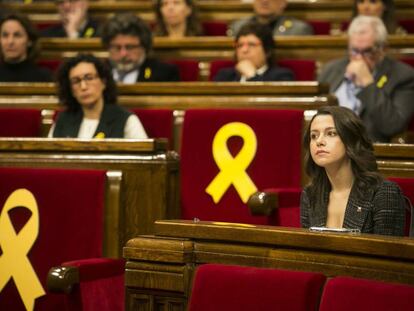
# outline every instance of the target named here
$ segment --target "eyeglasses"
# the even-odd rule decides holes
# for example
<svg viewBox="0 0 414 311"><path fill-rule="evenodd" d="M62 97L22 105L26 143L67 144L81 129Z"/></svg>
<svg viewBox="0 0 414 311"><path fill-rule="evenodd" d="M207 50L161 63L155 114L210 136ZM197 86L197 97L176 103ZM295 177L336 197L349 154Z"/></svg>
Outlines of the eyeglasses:
<svg viewBox="0 0 414 311"><path fill-rule="evenodd" d="M119 45L111 44L109 47L110 51L118 53L123 49L124 49L128 52L130 52L137 49L141 47L141 45L139 44L133 44Z"/></svg>
<svg viewBox="0 0 414 311"><path fill-rule="evenodd" d="M95 80L99 78L98 74L86 74L82 77L74 77L70 79L70 83L72 87L78 87L80 86L82 81L83 81L87 84L88 84Z"/></svg>
<svg viewBox="0 0 414 311"><path fill-rule="evenodd" d="M358 49L350 46L349 51L352 56L360 55L364 57L371 57L375 55L378 52L379 48L377 47L371 47L364 49Z"/></svg>
<svg viewBox="0 0 414 311"><path fill-rule="evenodd" d="M235 48L238 49L240 49L243 48L246 44L248 48L254 48L258 47L262 45L260 42L239 42L235 44Z"/></svg>

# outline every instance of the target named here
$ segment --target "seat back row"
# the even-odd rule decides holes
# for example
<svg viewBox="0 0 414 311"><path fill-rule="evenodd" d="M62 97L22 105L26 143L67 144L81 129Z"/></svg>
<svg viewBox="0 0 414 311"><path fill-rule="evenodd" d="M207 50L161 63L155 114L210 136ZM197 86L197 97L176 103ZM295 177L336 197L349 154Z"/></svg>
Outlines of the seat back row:
<svg viewBox="0 0 414 311"><path fill-rule="evenodd" d="M272 310L317 311L345 311L349 310L362 311L369 309L379 311L397 310L404 311L413 310L414 304L412 297L414 290L413 286L355 278L338 276L327 280L323 273L273 269L217 264L205 264L198 267L195 274L189 305L189 311L205 311L250 310L265 311Z"/></svg>

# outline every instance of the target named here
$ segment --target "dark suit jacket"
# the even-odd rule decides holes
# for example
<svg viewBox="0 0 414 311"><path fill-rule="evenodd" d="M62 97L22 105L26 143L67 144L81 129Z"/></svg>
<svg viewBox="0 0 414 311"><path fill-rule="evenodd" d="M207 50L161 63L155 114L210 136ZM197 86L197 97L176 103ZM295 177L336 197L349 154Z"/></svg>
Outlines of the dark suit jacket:
<svg viewBox="0 0 414 311"><path fill-rule="evenodd" d="M377 189L372 189L366 192L362 198L357 197L356 186L358 185L354 184L349 197L345 212L343 227L351 229L358 229L363 233L369 233L400 236L404 235L405 215L405 204L404 197L398 185L390 181L383 181ZM311 210L309 195L306 187L302 192L300 205L301 215L301 223L302 227L307 228L313 226L326 227L327 211L329 200L329 190L324 195L324 204Z"/></svg>
<svg viewBox="0 0 414 311"><path fill-rule="evenodd" d="M169 82L180 81L180 77L178 67L175 65L161 62L155 59L147 58L141 66L140 65L139 74L137 78L137 82Z"/></svg>
<svg viewBox="0 0 414 311"><path fill-rule="evenodd" d="M269 68L264 74L255 76L247 80L248 81L294 81L294 75L292 71L286 68L274 66ZM225 82L240 81L241 77L239 72L234 68L223 68L218 72L214 78L214 81L221 82Z"/></svg>
<svg viewBox="0 0 414 311"><path fill-rule="evenodd" d="M367 128L369 134L374 141L383 142L389 142L391 137L405 130L414 114L414 69L408 65L386 57L381 64L378 65L375 71L375 82L363 89L357 96L361 102L361 107L360 116ZM347 58L334 61L326 65L319 78L319 82L330 84L330 92L334 93L338 89L344 78L345 70L349 62ZM379 83L380 80L386 83Z"/></svg>
<svg viewBox="0 0 414 311"><path fill-rule="evenodd" d="M82 38L98 37L99 35L99 26L97 22L93 20L88 20L88 22L85 28L80 32L79 37ZM59 38L63 38L67 37L67 35L64 29L62 24L59 24L45 29L41 32L42 37L48 37L52 38L55 37Z"/></svg>

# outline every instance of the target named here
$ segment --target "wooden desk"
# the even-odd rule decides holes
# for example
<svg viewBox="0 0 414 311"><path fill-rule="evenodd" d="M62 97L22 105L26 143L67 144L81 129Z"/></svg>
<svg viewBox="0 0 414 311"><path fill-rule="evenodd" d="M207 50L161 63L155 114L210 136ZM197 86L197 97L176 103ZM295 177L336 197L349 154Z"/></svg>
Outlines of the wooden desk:
<svg viewBox="0 0 414 311"><path fill-rule="evenodd" d="M155 37L153 47L155 56L161 59L167 60L172 59L192 59L200 61L201 77L202 80L207 80L211 61L221 59L234 59L234 46L233 39L228 37L189 37L178 39L174 39L162 37ZM323 66L326 62L346 55L347 47L347 39L343 36L290 36L275 38L275 54L278 59L307 59L316 60L319 67ZM101 57L105 58L109 55L102 46L99 38L73 40L61 38L45 38L40 40L42 47L41 59L58 59L72 57L80 52L89 52ZM414 35L393 35L389 37L389 46L387 53L392 57L398 58L414 56Z"/></svg>
<svg viewBox="0 0 414 311"><path fill-rule="evenodd" d="M107 239L111 242L106 253L113 256L120 256L122 248L127 240L140 234L153 233L153 224L156 219L165 218L169 219L180 217L180 213L177 194L178 180L178 158L175 152L167 152L167 144L165 140L117 140L113 139L99 140L45 139L32 139L0 138L0 167L39 167L101 169L122 172L121 191L118 199L119 211L109 208L105 213L105 231Z"/></svg>
<svg viewBox="0 0 414 311"><path fill-rule="evenodd" d="M206 263L218 263L321 272L329 277L343 275L402 283L414 284L414 239L369 235L350 235L313 233L303 229L202 222L195 223L191 221L156 221L154 236L141 236L129 241L124 249L124 256L127 260L125 280L126 292L126 310L136 310L139 306L148 310L170 310L185 310L191 287L191 281L196 266Z"/></svg>
<svg viewBox="0 0 414 311"><path fill-rule="evenodd" d="M374 144L374 151L377 158L377 163L380 171L384 176L391 177L407 177L414 178L414 144Z"/></svg>
<svg viewBox="0 0 414 311"><path fill-rule="evenodd" d="M352 1L346 0L321 0L309 1L304 0L300 1L290 1L285 13L289 16L291 16L305 20L318 20L329 21L333 23L335 27L339 27L339 22L350 20L352 13ZM252 4L235 0L224 1L214 0L198 1L199 16L201 20L219 20L229 22L252 15ZM155 21L152 3L148 1L125 0L123 1L108 1L90 1L90 7L89 12L94 18L103 19L107 18L112 14L118 12L134 12L147 21ZM28 15L35 22L53 21L57 22L58 18L56 6L52 2L38 3L27 4L2 4L7 8L21 11ZM399 19L412 18L414 11L414 6L412 1L408 0L396 0L395 5L396 15Z"/></svg>

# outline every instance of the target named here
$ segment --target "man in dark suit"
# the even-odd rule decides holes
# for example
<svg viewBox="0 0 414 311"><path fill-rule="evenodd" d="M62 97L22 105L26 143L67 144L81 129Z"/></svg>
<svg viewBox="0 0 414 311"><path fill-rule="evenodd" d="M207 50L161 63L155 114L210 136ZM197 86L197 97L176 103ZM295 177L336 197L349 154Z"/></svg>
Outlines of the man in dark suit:
<svg viewBox="0 0 414 311"><path fill-rule="evenodd" d="M380 18L368 16L358 16L352 22L348 30L348 57L331 62L324 67L318 81L330 84L330 91L336 95L341 106L345 106L353 110L361 117L372 139L378 142L389 142L393 136L405 130L414 114L414 68L386 56L385 48L387 39L387 31Z"/></svg>
<svg viewBox="0 0 414 311"><path fill-rule="evenodd" d="M174 65L163 63L153 58L149 58L148 55L151 50L152 44L152 34L147 24L133 13L120 13L111 18L104 26L102 33L102 42L109 52L109 60L115 81L129 84L137 82L159 82L178 81L180 80L178 68Z"/></svg>
<svg viewBox="0 0 414 311"><path fill-rule="evenodd" d="M89 4L88 0L55 0L61 23L51 27L47 28L42 32L42 36L45 37L76 38L83 38L98 37L98 23L95 21L89 18L88 13Z"/></svg>
<svg viewBox="0 0 414 311"><path fill-rule="evenodd" d="M242 82L249 81L290 81L294 80L294 75L289 69L278 67L273 64L273 56L274 42L271 30L265 25L253 22L243 26L238 33L235 39L235 45L236 65L231 68L225 68L219 71L213 81L238 81Z"/></svg>

